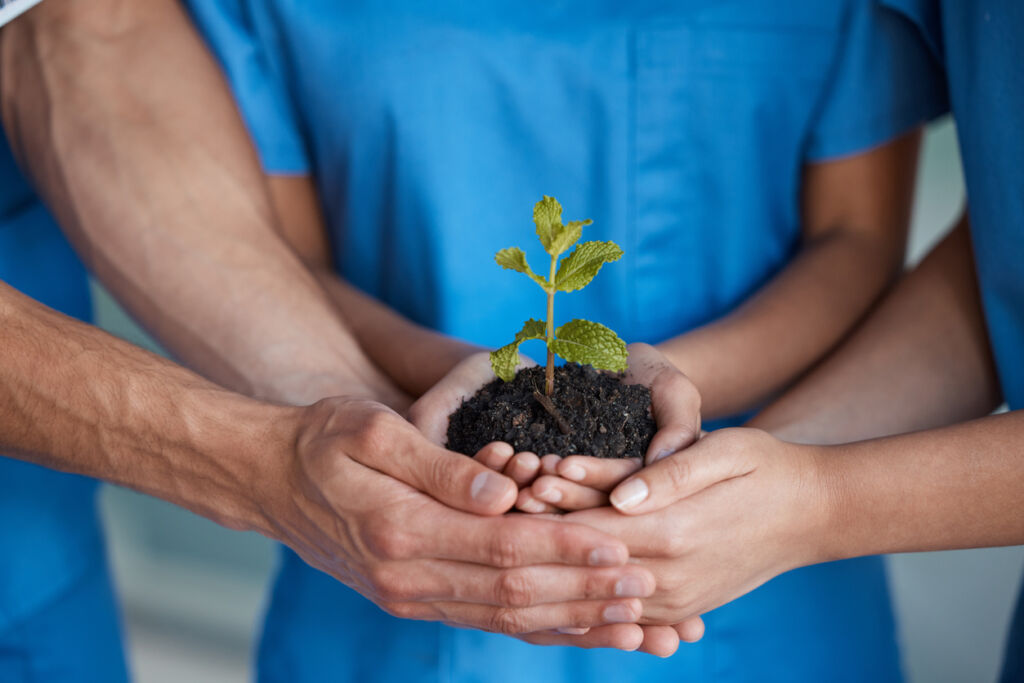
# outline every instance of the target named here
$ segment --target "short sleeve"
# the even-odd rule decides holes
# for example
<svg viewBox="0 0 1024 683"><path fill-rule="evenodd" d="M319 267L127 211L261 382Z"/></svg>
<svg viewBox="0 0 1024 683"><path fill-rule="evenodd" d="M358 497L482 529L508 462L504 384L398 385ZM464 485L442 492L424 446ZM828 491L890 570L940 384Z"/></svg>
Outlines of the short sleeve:
<svg viewBox="0 0 1024 683"><path fill-rule="evenodd" d="M268 173L295 174L307 173L310 169L307 149L282 71L268 55L266 46L257 35L251 20L250 0L186 0L190 15L223 69L257 150L264 168Z"/></svg>
<svg viewBox="0 0 1024 683"><path fill-rule="evenodd" d="M812 127L806 155L811 162L849 155L884 143L947 112L949 107L943 70L918 27L903 14L872 0L857 0L851 5L841 39L843 43Z"/></svg>

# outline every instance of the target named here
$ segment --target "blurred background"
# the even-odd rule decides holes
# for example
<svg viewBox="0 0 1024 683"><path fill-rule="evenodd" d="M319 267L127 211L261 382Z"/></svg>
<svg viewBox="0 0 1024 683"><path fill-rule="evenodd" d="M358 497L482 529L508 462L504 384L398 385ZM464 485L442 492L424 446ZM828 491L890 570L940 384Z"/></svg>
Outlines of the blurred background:
<svg viewBox="0 0 1024 683"><path fill-rule="evenodd" d="M196 683L231 683L251 680L251 654L268 581L277 558L273 544L258 534L231 532L171 505L120 488L106 487L101 500L117 582L122 599L133 670L139 683L191 682ZM1024 567L1024 547L892 556L889 566L903 646L905 672L912 683L984 683L996 680L1004 637ZM948 119L932 125L925 142L908 261L914 264L947 231L963 206L964 192L954 128ZM97 322L108 331L151 349L160 350L100 288L96 285Z"/></svg>

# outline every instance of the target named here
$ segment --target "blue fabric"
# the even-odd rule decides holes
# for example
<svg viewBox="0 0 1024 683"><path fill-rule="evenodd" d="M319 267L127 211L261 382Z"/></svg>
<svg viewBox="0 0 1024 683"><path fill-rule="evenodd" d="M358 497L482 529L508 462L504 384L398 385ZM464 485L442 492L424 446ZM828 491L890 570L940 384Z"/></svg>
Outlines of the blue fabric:
<svg viewBox="0 0 1024 683"><path fill-rule="evenodd" d="M95 481L0 457L0 634L30 619L44 609L60 611L60 596L73 594L69 587L81 581L86 572L102 563L103 547L95 503ZM0 280L54 309L86 321L92 312L85 270L55 224L17 168L5 140L0 135ZM98 671L106 671L103 663L122 656L119 639L104 640L98 625L114 619L113 601L93 600L91 611L72 610L51 621L45 629L19 631L26 652L49 652L49 656L63 656L54 643L62 643L71 652L94 657ZM0 680L22 680L8 676L7 660L0 654ZM33 632L51 641L32 643ZM36 660L43 670L50 666ZM11 642L0 636L0 644Z"/></svg>
<svg viewBox="0 0 1024 683"><path fill-rule="evenodd" d="M113 609L114 599L107 566L102 553L83 573L34 612L0 631L0 683L127 683L129 678L122 649L110 645L121 641L121 630L117 612ZM74 633L69 632L69 624L78 626Z"/></svg>
<svg viewBox="0 0 1024 683"><path fill-rule="evenodd" d="M543 255L533 237L529 208L543 193L559 197L569 218L594 218L588 239L614 239L626 249L623 260L605 269L587 290L567 295L557 304L557 318L586 317L610 325L630 341L660 342L730 311L789 262L800 238L800 180L804 164L851 154L885 142L940 111L941 87L918 72L931 66L919 35L906 19L867 0L766 2L562 0L558 2L364 1L194 0L190 10L224 67L268 172L314 174L340 271L349 281L420 323L486 345L505 344L515 331L510 322L536 315L544 300L521 276L496 268L492 256L500 247L522 244L538 266ZM534 681L618 680L813 681L900 679L898 654L882 561L875 557L790 572L710 616L706 640L663 662L643 655L534 648L492 635L394 619L287 553L270 608L260 656L262 681L499 681L522 679L526 669Z"/></svg>
<svg viewBox="0 0 1024 683"><path fill-rule="evenodd" d="M966 181L973 244L984 311L1005 400L1012 410L1024 409L1024 139L1020 132L1020 114L1024 109L1024 3L1016 0L883 0L915 22L939 61L945 66L951 107L956 121ZM1008 641L1002 683L1024 683L1024 594L1019 598Z"/></svg>

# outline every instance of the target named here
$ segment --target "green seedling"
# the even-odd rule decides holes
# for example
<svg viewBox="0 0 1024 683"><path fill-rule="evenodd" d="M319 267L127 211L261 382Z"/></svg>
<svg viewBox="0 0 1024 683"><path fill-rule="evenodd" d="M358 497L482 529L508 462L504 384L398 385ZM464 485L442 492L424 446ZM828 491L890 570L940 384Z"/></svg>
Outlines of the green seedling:
<svg viewBox="0 0 1024 683"><path fill-rule="evenodd" d="M505 381L513 381L519 360L518 350L521 343L528 340L544 340L547 347L545 392L549 397L554 388L554 355L581 364L589 364L596 368L618 372L626 370L628 353L625 344L614 331L601 324L581 319L574 319L555 329L554 324L554 296L557 291L569 292L582 289L591 282L604 264L618 260L623 254L622 249L612 241L591 241L578 244L584 227L591 224L590 219L562 224L562 207L554 197L545 196L534 206L533 215L537 235L550 258L549 274L546 279L535 273L528 265L524 251L517 247L502 249L495 256L495 261L504 268L524 273L545 291L547 298L547 315L545 321L529 319L511 343L489 354L495 375ZM575 249L559 263L558 258L575 245Z"/></svg>

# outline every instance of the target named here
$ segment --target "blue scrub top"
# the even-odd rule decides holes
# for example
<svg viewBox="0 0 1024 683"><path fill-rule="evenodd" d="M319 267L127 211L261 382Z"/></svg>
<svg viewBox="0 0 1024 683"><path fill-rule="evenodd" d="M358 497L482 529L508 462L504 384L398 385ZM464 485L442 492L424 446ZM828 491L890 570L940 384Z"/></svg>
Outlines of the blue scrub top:
<svg viewBox="0 0 1024 683"><path fill-rule="evenodd" d="M800 243L800 174L805 164L860 152L894 137L939 112L942 88L919 74L933 66L918 34L904 18L867 0L764 2L562 0L558 2L371 1L193 0L190 11L223 64L268 173L313 174L319 190L339 270L349 281L420 323L487 346L505 344L518 321L538 314L543 301L532 286L492 263L501 247L520 244L537 266L543 256L530 223L531 206L543 193L559 197L569 218L594 218L587 239L614 239L626 253L587 288L559 300L558 318L585 317L611 326L629 341L658 342L727 313L785 266ZM708 636L666 662L635 654L532 647L500 636L390 618L363 598L286 554L270 609L260 656L261 681L650 681L682 678L689 681L892 681L900 678L894 628L881 559L868 558L793 571L708 616Z"/></svg>
<svg viewBox="0 0 1024 683"><path fill-rule="evenodd" d="M95 481L0 457L0 637L50 602L102 559L102 546L95 508ZM0 134L0 280L48 306L82 320L89 320L91 309L86 272L54 222L16 166L5 138ZM67 638L74 638L74 629L88 627L88 623L65 624Z"/></svg>
<svg viewBox="0 0 1024 683"><path fill-rule="evenodd" d="M1005 400L1012 410L1024 409L1024 139L1020 131L1024 106L1024 2L1016 0L886 0L916 22L937 57L945 67L951 106L957 124L967 189L972 237L983 306ZM1024 683L1024 595L1020 597L1007 643L1002 683Z"/></svg>

